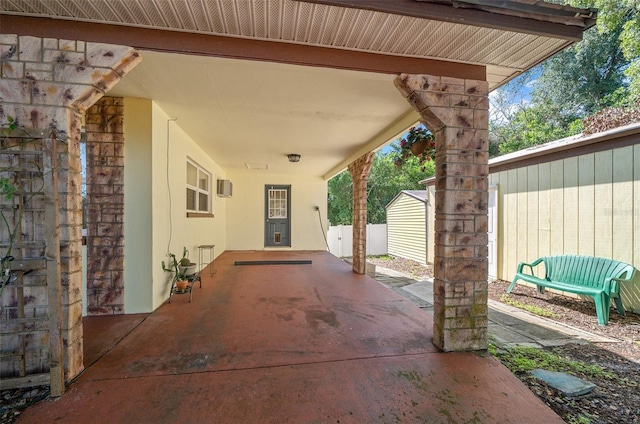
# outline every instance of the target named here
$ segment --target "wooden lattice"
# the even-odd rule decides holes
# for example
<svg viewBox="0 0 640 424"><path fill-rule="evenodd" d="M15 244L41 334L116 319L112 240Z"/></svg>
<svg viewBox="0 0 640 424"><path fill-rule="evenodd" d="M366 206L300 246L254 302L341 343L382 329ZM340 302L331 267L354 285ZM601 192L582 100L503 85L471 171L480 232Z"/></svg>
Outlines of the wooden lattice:
<svg viewBox="0 0 640 424"><path fill-rule="evenodd" d="M50 384L52 394L63 391L61 351L59 252L56 162L56 140L26 133L3 138L0 144L0 179L4 184L3 194L0 199L0 259L2 263L2 291L0 299L0 387L5 388Z"/></svg>

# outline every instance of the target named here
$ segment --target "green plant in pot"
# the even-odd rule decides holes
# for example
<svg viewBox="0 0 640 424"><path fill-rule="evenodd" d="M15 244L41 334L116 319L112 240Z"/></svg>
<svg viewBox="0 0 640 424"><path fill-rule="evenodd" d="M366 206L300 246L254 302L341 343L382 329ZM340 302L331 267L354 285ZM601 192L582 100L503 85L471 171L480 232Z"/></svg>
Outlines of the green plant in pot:
<svg viewBox="0 0 640 424"><path fill-rule="evenodd" d="M183 256L179 262L179 265L186 276L190 276L195 274L196 272L196 263L191 262L189 258L188 259L189 253L189 252L186 248L183 248Z"/></svg>
<svg viewBox="0 0 640 424"><path fill-rule="evenodd" d="M183 249L183 256L179 261L174 253L169 254L170 258L168 262L162 261L162 268L164 271L173 273L177 290L181 291L185 290L188 284L188 277L195 273L196 264L190 262L188 258L188 251L185 246Z"/></svg>

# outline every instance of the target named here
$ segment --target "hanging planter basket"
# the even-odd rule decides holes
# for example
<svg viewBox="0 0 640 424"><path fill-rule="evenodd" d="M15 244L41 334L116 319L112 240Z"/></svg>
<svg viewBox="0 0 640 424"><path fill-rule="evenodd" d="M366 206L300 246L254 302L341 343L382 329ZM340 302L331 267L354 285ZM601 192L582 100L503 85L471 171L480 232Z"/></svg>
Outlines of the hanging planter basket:
<svg viewBox="0 0 640 424"><path fill-rule="evenodd" d="M417 157L421 155L426 150L427 146L427 140L423 140L425 139L415 142L411 145L411 151L413 155Z"/></svg>
<svg viewBox="0 0 640 424"><path fill-rule="evenodd" d="M435 141L434 137L425 126L414 126L407 132L403 138L398 140L400 145L400 151L396 155L394 159L394 163L397 167L401 167L413 156L418 158L424 172L424 163L435 159Z"/></svg>

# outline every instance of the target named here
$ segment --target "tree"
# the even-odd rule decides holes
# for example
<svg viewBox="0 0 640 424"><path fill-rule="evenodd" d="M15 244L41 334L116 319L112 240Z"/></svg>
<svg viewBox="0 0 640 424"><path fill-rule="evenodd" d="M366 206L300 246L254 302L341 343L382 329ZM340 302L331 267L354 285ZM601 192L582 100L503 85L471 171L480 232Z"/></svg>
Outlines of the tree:
<svg viewBox="0 0 640 424"><path fill-rule="evenodd" d="M378 224L386 222L386 206L401 190L425 190L424 185L418 182L435 174L435 165L432 161L422 165L417 157L410 158L403 166L399 167L394 164L394 159L401 148L398 142L394 142L391 146L391 150L386 152L381 151L376 154L373 161L367 185L367 205L368 223ZM353 186L349 171L344 171L328 181L328 220L333 225L351 225L353 213L352 204Z"/></svg>
<svg viewBox="0 0 640 424"><path fill-rule="evenodd" d="M578 7L598 7L597 32L602 33L620 31L619 39L622 52L629 65L623 71L628 81L628 89L624 97L624 103L631 104L640 101L640 2L636 0L569 0L572 5Z"/></svg>
<svg viewBox="0 0 640 424"><path fill-rule="evenodd" d="M633 0L573 0L572 5L582 7L600 7L597 27L585 32L583 41L574 45L520 76L491 94L490 153L492 157L551 141L582 132L581 120L607 107L628 104L640 98L640 4Z"/></svg>
<svg viewBox="0 0 640 424"><path fill-rule="evenodd" d="M345 170L328 181L328 219L331 225L351 225L353 214L353 203L352 199L353 193L353 183L349 172Z"/></svg>
<svg viewBox="0 0 640 424"><path fill-rule="evenodd" d="M580 119L569 122L562 122L553 114L558 112L553 104L546 103L544 104L534 104L523 108L517 112L507 124L493 127L492 143L490 143L490 155L496 156L517 151L546 142L566 137L581 132L582 126Z"/></svg>
<svg viewBox="0 0 640 424"><path fill-rule="evenodd" d="M623 72L629 64L623 53L620 38L623 28L619 26L607 31L597 31L595 27L585 32L583 40L559 53L542 64L542 72L534 84L532 95L532 103L538 105L546 105L552 109L549 117L553 125L564 126L578 118L583 118L605 108L619 103L627 90L627 82Z"/></svg>

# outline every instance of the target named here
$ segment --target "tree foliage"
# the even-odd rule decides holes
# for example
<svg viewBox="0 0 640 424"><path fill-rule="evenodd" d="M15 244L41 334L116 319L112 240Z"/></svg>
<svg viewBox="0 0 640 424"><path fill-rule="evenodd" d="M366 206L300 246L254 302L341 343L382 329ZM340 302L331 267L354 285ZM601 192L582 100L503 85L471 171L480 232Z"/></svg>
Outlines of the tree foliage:
<svg viewBox="0 0 640 424"><path fill-rule="evenodd" d="M637 0L571 0L571 5L579 7L594 7L598 9L598 18L597 29L599 33L603 33L615 31L620 31L620 47L624 56L629 63L623 72L629 81L629 89L625 101L628 103L634 103L640 100L640 2Z"/></svg>
<svg viewBox="0 0 640 424"><path fill-rule="evenodd" d="M491 94L490 153L492 157L551 141L581 132L583 128L581 120L605 108L632 104L640 98L640 3L635 0L572 0L570 4L580 7L599 7L597 26L585 32L582 41L559 53L539 66L533 68Z"/></svg>
<svg viewBox="0 0 640 424"><path fill-rule="evenodd" d="M629 89L625 99L626 103L634 103L640 100L640 2L637 0L570 0L571 4L578 7L596 7L598 10L597 29L599 33L613 32L619 31L620 48L629 64L624 70L625 75L629 81Z"/></svg>
<svg viewBox="0 0 640 424"><path fill-rule="evenodd" d="M349 225L352 223L353 211L352 199L353 193L353 183L349 172L345 170L328 181L328 219L331 225Z"/></svg>
<svg viewBox="0 0 640 424"><path fill-rule="evenodd" d="M374 157L367 185L367 207L368 223L377 224L386 223L386 206L401 190L424 190L425 186L418 182L435 174L435 166L432 161L421 165L419 158L411 157L403 166L399 167L394 164L394 159L401 148L397 141L391 145L391 150L387 152L378 152ZM353 216L352 200L353 192L353 185L351 177L348 171L344 171L328 181L328 217L331 225L351 225Z"/></svg>
<svg viewBox="0 0 640 424"><path fill-rule="evenodd" d="M606 107L613 106L621 101L627 86L623 71L629 63L623 55L620 41L621 27L617 27L609 31L599 32L594 28L585 32L582 41L564 50L542 64L542 72L534 84L531 101L536 105L546 105L552 110L551 123L557 126L561 126L580 118L590 115Z"/></svg>

